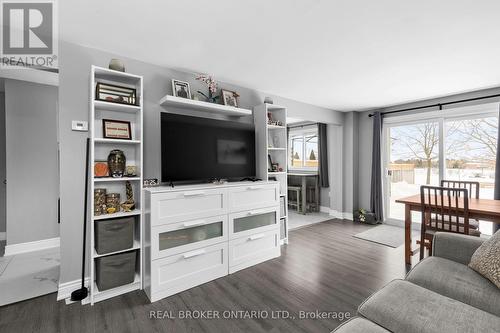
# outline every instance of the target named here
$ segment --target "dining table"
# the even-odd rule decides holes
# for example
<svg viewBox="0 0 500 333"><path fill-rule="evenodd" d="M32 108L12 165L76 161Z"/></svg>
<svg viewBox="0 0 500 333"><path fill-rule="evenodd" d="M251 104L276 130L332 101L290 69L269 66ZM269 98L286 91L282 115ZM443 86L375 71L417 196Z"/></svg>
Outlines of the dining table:
<svg viewBox="0 0 500 333"><path fill-rule="evenodd" d="M295 172L288 172L287 174L288 176L297 177L301 179L301 196L302 194L301 203L302 207L301 208L301 213L305 215L307 210L307 178L313 178L315 179L314 183L315 197L318 206L317 209L319 209L319 177L318 173Z"/></svg>
<svg viewBox="0 0 500 333"><path fill-rule="evenodd" d="M412 212L422 212L421 195L419 194L414 195L398 199L394 202L406 205L405 206L405 262L407 265L411 265L411 256L417 253L419 249L412 249L411 225L412 223ZM500 200L469 198L469 219L472 219L491 222L500 225ZM463 213L463 205L459 205L458 210L458 214ZM441 198L437 200L440 208ZM448 200L444 200L444 206ZM452 208L455 212L455 207ZM433 202L434 198L430 201Z"/></svg>

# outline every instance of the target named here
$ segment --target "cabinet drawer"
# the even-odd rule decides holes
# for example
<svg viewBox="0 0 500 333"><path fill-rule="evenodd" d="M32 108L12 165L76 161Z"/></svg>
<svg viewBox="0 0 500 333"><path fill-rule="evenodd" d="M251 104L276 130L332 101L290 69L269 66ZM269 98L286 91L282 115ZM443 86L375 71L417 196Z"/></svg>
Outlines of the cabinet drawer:
<svg viewBox="0 0 500 333"><path fill-rule="evenodd" d="M275 229L278 225L279 206L253 210L243 212L235 213L229 215L229 237L233 239L257 233Z"/></svg>
<svg viewBox="0 0 500 333"><path fill-rule="evenodd" d="M151 220L154 225L160 225L215 216L222 215L227 213L227 192L223 189L211 189L209 190L200 190L184 191L169 193L163 193L157 194L151 197Z"/></svg>
<svg viewBox="0 0 500 333"><path fill-rule="evenodd" d="M161 258L175 254L194 250L201 247L205 247L214 244L219 243L228 239L227 232L228 232L227 215L213 217L153 227L151 237L152 259L156 259Z"/></svg>
<svg viewBox="0 0 500 333"><path fill-rule="evenodd" d="M236 212L264 207L277 206L279 205L279 197L278 184L251 185L234 188L228 190L228 203L230 212Z"/></svg>
<svg viewBox="0 0 500 333"><path fill-rule="evenodd" d="M237 271L259 263L280 256L279 231L277 228L276 230L255 234L235 240L231 240L229 243L229 273L233 273Z"/></svg>
<svg viewBox="0 0 500 333"><path fill-rule="evenodd" d="M151 274L151 301L153 302L162 298L169 296L228 274L227 251L227 242L180 254L152 261Z"/></svg>

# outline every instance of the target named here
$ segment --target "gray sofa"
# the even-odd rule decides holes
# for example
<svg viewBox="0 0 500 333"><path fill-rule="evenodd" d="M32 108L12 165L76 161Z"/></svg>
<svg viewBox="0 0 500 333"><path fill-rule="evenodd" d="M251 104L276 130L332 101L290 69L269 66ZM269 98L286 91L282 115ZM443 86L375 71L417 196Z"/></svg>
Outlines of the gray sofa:
<svg viewBox="0 0 500 333"><path fill-rule="evenodd" d="M483 240L477 237L460 235L449 233L436 233L433 243L433 256L427 258L420 262L409 272L404 280L394 280L364 301L358 308L358 316L344 323L334 331L338 333L385 332L405 333L420 332L500 332L500 289L467 266L475 250L482 244Z"/></svg>

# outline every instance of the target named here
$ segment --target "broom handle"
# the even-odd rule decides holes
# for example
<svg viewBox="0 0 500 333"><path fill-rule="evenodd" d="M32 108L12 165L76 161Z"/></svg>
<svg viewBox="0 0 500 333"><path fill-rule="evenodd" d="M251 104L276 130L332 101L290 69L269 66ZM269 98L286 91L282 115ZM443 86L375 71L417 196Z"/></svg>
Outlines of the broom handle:
<svg viewBox="0 0 500 333"><path fill-rule="evenodd" d="M85 191L84 204L83 231L83 235L82 266L82 289L84 288L85 270L86 247L86 233L87 225L86 227L87 217L88 192L89 158L90 142L90 138L87 138L86 145L86 156L85 179Z"/></svg>

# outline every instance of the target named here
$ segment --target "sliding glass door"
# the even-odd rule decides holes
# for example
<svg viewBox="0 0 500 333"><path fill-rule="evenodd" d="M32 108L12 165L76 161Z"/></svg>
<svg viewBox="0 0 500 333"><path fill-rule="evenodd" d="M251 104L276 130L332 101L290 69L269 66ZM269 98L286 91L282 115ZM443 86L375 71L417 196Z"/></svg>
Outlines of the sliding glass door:
<svg viewBox="0 0 500 333"><path fill-rule="evenodd" d="M389 127L387 135L388 142L387 151L388 155L386 168L387 174L387 199L388 217L392 219L403 220L405 215L404 206L395 202L398 199L419 194L421 185L439 185L439 123L435 121L429 121L421 123L413 123L401 124Z"/></svg>
<svg viewBox="0 0 500 333"><path fill-rule="evenodd" d="M441 179L475 181L480 182L480 198L493 198L498 130L498 103L481 107L478 113L477 107L425 113L418 115L396 117L384 119L384 129L385 151L384 155L385 171L385 202L386 218L393 220L404 221L404 206L395 202L397 199L419 194L420 185L439 185ZM491 234L491 223L481 223L481 231L487 234ZM414 214L412 218L413 222L420 222L420 214ZM420 117L426 116L426 120L416 120Z"/></svg>

